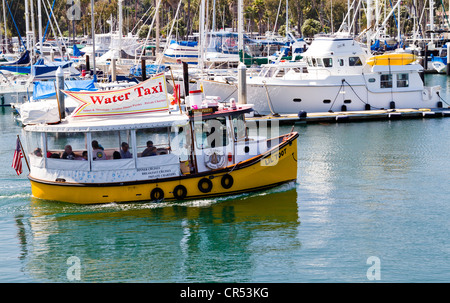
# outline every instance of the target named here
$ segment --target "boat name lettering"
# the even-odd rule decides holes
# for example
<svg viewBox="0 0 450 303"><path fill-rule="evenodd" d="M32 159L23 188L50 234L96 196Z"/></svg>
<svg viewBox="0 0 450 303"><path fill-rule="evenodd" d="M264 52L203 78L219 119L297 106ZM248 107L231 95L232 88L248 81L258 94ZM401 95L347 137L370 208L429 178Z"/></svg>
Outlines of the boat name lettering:
<svg viewBox="0 0 450 303"><path fill-rule="evenodd" d="M90 96L91 99L94 105L95 104L97 103L101 105L103 100L105 102L102 104L107 104L119 101L129 100L129 96L130 94L129 92L119 96L114 95L112 98L108 97L105 98L104 96Z"/></svg>
<svg viewBox="0 0 450 303"><path fill-rule="evenodd" d="M138 95L138 97L141 97L146 95L158 93L162 93L163 91L162 86L160 81L159 84L150 88L138 87L137 87L133 90L137 91ZM159 87L159 91L158 89Z"/></svg>
<svg viewBox="0 0 450 303"><path fill-rule="evenodd" d="M264 160L264 164L265 166L269 166L273 164L273 163L277 163L278 160L285 155L286 155L286 148L283 149L278 151L280 152L276 153L272 152L271 156L265 159Z"/></svg>

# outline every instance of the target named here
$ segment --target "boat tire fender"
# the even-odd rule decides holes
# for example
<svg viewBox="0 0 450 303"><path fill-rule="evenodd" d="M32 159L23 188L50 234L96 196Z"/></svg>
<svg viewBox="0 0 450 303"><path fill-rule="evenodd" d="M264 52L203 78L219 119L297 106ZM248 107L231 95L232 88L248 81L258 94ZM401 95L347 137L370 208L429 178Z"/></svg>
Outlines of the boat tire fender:
<svg viewBox="0 0 450 303"><path fill-rule="evenodd" d="M232 187L234 182L232 175L226 174L222 176L221 180L221 184L224 189L228 189Z"/></svg>
<svg viewBox="0 0 450 303"><path fill-rule="evenodd" d="M150 196L151 201L159 201L163 199L164 197L164 191L162 189L157 187L158 188L155 188L151 191Z"/></svg>
<svg viewBox="0 0 450 303"><path fill-rule="evenodd" d="M173 193L174 197L178 200L182 200L186 198L187 194L187 190L185 186L181 185L178 185L174 188Z"/></svg>
<svg viewBox="0 0 450 303"><path fill-rule="evenodd" d="M199 180L198 185L198 189L203 193L207 193L211 191L213 186L212 181L207 178L203 178Z"/></svg>

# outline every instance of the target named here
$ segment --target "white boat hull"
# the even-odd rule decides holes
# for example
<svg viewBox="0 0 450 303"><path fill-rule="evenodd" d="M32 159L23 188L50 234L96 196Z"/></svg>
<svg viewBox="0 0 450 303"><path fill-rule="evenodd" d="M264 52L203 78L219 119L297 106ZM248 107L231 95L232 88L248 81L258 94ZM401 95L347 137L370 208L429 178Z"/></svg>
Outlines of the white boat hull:
<svg viewBox="0 0 450 303"><path fill-rule="evenodd" d="M371 89L362 82L347 80L350 85L332 84L316 84L286 80L281 83L274 84L270 83L257 83L247 80L247 103L254 105L254 110L261 114L277 113L282 114L296 114L302 111L310 112L349 111L355 111L366 110L366 104L370 104L370 109L391 109L391 101L395 102L395 108L436 108L439 97L435 92L439 90L439 86L426 88L411 89L403 91L398 91L392 94L390 90ZM219 82L203 80L202 84L206 95L219 96L222 101L227 101L231 98L238 99L238 93L237 84L230 84Z"/></svg>

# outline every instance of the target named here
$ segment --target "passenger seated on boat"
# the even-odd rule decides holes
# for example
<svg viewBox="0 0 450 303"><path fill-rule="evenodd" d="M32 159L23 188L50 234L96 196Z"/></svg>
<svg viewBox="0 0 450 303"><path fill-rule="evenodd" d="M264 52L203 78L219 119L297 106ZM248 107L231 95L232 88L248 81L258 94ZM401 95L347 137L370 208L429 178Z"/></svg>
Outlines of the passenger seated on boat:
<svg viewBox="0 0 450 303"><path fill-rule="evenodd" d="M125 159L126 158L132 158L132 153L130 153L129 148L129 147L128 143L124 142L122 142L121 147L120 154L121 158ZM116 159L115 157L114 159Z"/></svg>
<svg viewBox="0 0 450 303"><path fill-rule="evenodd" d="M154 156L158 155L157 150L158 149L154 146L150 148L150 154L147 156Z"/></svg>
<svg viewBox="0 0 450 303"><path fill-rule="evenodd" d="M88 160L87 156L88 158L87 151L83 151L82 154L82 159L80 160L87 161Z"/></svg>
<svg viewBox="0 0 450 303"><path fill-rule="evenodd" d="M153 147L153 142L151 141L147 141L147 148L143 151L141 156L144 157L151 156L152 150L154 146ZM156 153L156 147L155 149L155 155Z"/></svg>
<svg viewBox="0 0 450 303"><path fill-rule="evenodd" d="M75 158L75 154L73 153L71 145L66 145L65 148L65 150L62 156L62 159L67 159L74 160Z"/></svg>
<svg viewBox="0 0 450 303"><path fill-rule="evenodd" d="M100 148L98 141L94 140L93 139L92 144L93 152L92 150L93 156L93 160L106 160L106 156L103 150L103 149Z"/></svg>
<svg viewBox="0 0 450 303"><path fill-rule="evenodd" d="M38 157L42 157L42 152L41 148L37 147L33 152L34 155Z"/></svg>
<svg viewBox="0 0 450 303"><path fill-rule="evenodd" d="M122 157L121 158L121 153L117 152L119 151L114 151L113 155L113 159L121 159Z"/></svg>

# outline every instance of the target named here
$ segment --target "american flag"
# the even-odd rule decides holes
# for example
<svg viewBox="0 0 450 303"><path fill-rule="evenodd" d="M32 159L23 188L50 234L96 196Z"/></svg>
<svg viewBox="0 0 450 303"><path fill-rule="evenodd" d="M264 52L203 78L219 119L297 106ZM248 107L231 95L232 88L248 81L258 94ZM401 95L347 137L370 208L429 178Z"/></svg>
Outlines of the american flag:
<svg viewBox="0 0 450 303"><path fill-rule="evenodd" d="M14 154L12 165L12 166L16 171L17 175L20 175L22 172L22 162L23 154L22 152L20 142L18 137L16 143L16 148Z"/></svg>

